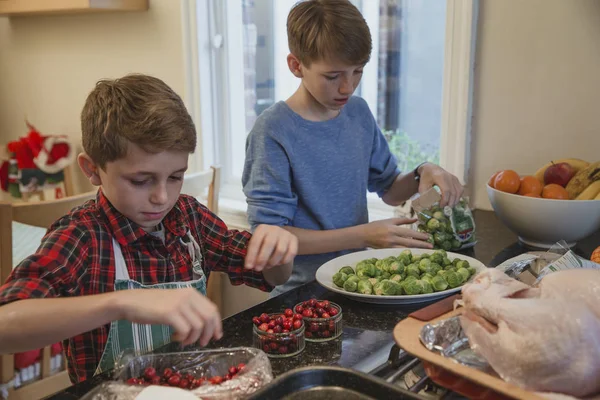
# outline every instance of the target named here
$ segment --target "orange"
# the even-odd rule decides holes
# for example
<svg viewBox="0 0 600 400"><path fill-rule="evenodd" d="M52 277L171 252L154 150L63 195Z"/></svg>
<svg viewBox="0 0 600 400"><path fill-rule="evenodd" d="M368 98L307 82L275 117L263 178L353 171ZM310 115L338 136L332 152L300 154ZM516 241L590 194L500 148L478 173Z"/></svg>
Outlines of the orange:
<svg viewBox="0 0 600 400"><path fill-rule="evenodd" d="M569 196L567 190L563 187L557 184L549 184L543 187L542 193L542 197L548 199L555 199L568 200Z"/></svg>
<svg viewBox="0 0 600 400"><path fill-rule="evenodd" d="M539 197L542 191L543 187L542 183L538 179L533 176L523 176L520 181L520 186L518 192L519 195L535 194L534 198L535 197Z"/></svg>
<svg viewBox="0 0 600 400"><path fill-rule="evenodd" d="M532 193L525 193L527 194L522 195L526 197L541 198L540 194Z"/></svg>
<svg viewBox="0 0 600 400"><path fill-rule="evenodd" d="M492 175L488 182L488 185L493 188L495 188L495 180L498 175L502 171L498 171Z"/></svg>
<svg viewBox="0 0 600 400"><path fill-rule="evenodd" d="M510 193L515 193L519 190L520 184L520 177L515 171L511 170L504 170L499 173L495 179L494 185L495 189L505 192Z"/></svg>

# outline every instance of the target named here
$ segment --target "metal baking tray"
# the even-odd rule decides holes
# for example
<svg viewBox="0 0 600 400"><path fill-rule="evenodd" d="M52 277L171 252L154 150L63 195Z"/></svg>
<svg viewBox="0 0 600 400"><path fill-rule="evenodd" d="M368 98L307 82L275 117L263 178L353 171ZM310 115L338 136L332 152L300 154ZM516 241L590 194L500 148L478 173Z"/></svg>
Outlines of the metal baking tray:
<svg viewBox="0 0 600 400"><path fill-rule="evenodd" d="M319 367L315 366L301 368L290 371L278 377L269 384L253 394L247 399L256 400L280 399L285 400L366 400L389 399L423 399L417 395L390 384L379 378L349 369L338 367Z"/></svg>

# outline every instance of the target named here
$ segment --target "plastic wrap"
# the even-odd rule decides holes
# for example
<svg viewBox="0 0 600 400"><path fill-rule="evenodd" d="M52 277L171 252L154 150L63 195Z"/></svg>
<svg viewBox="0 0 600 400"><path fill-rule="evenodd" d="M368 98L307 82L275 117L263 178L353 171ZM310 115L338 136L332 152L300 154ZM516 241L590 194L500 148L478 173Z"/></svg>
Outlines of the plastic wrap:
<svg viewBox="0 0 600 400"><path fill-rule="evenodd" d="M233 399L244 398L270 382L273 378L270 362L264 351L252 348L240 347L239 348L143 355L135 357L123 356L119 361L114 373L114 380L103 384L99 386L85 396L83 400L129 400L158 399L163 398L176 399L201 398L206 400L213 399ZM166 367L184 374L190 374L196 378L208 379L215 376L223 376L227 374L230 367L238 365L243 362L246 366L230 380L224 381L220 384L205 384L192 390L187 390L169 387L133 385L126 383L127 379L141 377L147 367L153 367L160 374Z"/></svg>
<svg viewBox="0 0 600 400"><path fill-rule="evenodd" d="M454 207L446 206L443 209L438 205L442 197L435 186L412 201L412 207L416 214L418 219L417 230L431 234L432 238L431 242L436 249L443 249L447 251L453 251L460 250L472 247L476 244L475 227L475 223L468 202L468 198L461 198Z"/></svg>

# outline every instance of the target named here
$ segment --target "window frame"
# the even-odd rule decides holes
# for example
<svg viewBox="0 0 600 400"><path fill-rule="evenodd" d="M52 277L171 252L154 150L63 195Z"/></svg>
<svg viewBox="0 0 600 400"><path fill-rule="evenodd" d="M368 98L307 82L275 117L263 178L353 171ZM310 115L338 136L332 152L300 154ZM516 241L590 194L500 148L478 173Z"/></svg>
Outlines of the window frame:
<svg viewBox="0 0 600 400"><path fill-rule="evenodd" d="M198 150L195 157L191 157L190 170L208 169L211 165L221 165L223 178L220 197L236 205L245 204L241 181L231 174L233 162L243 162L244 154L233 154L232 141L241 139L232 136L232 132L245 132L244 118L228 118L230 108L244 109L243 105L244 97L239 95L239 87L243 87L244 78L243 63L243 53L235 50L243 47L243 32L241 23L242 0L182 0L182 27L185 81L184 100L199 130ZM458 177L462 184L467 184L470 159L469 152L470 147L474 61L478 8L478 0L447 0L442 98L442 111L440 139L440 165ZM380 201L375 194L368 193L369 211L380 216L393 212L393 208ZM369 81L372 85L377 79L377 57L373 57L366 67L363 82ZM377 8L367 2L370 6L363 12L368 23L376 17L373 11ZM276 7L286 9L297 0L277 0ZM366 91L363 96L371 108L377 94ZM275 65L275 74L288 73L286 65ZM219 65L225 65L228 73L219 73ZM275 47L287 46L287 43L275 43ZM378 5L380 0L368 0ZM285 25L285 18L278 19ZM378 53L374 47L374 54Z"/></svg>

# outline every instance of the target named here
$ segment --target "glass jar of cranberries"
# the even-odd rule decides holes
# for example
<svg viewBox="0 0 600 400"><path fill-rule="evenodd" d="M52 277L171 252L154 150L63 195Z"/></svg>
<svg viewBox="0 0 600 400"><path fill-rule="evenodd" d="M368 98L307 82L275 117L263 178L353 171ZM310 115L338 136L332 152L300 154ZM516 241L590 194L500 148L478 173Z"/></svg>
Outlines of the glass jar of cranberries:
<svg viewBox="0 0 600 400"><path fill-rule="evenodd" d="M282 313L268 314L264 313L259 316L253 317L253 347L263 350L269 357L278 358L288 357L296 355L303 351L305 347L305 328L302 315L294 314L291 309L287 309Z"/></svg>
<svg viewBox="0 0 600 400"><path fill-rule="evenodd" d="M305 326L305 341L321 342L335 339L341 335L343 330L342 321L342 309L338 304L325 300L311 299L297 304L294 308L293 313L302 314Z"/></svg>

